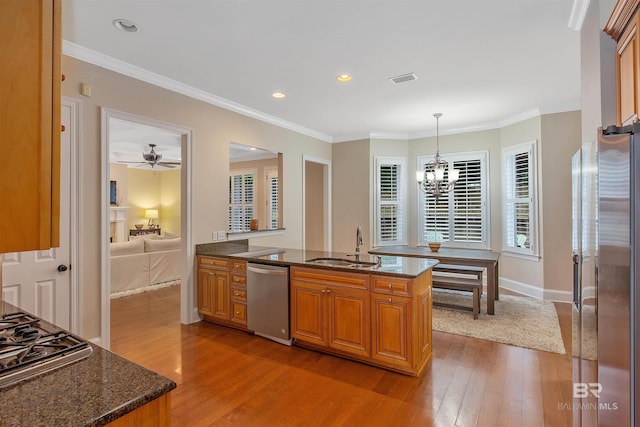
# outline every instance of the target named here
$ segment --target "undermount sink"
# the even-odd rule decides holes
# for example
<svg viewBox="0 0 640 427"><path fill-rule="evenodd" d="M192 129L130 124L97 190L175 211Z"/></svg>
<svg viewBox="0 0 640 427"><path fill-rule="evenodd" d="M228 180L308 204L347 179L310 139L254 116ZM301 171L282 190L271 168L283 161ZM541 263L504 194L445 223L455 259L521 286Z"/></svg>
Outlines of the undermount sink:
<svg viewBox="0 0 640 427"><path fill-rule="evenodd" d="M330 258L316 258L305 261L306 262L323 265L339 267L362 268L367 268L374 267L378 264L372 262L354 261L346 259Z"/></svg>

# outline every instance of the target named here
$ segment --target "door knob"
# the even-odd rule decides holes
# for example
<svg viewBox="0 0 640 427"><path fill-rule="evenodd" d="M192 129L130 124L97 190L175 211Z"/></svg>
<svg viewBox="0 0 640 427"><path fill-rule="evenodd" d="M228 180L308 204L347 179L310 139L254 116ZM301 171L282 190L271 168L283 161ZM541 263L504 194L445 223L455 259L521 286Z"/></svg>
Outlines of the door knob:
<svg viewBox="0 0 640 427"><path fill-rule="evenodd" d="M64 272L68 270L68 267L66 265L62 264L58 266L57 269L58 272Z"/></svg>

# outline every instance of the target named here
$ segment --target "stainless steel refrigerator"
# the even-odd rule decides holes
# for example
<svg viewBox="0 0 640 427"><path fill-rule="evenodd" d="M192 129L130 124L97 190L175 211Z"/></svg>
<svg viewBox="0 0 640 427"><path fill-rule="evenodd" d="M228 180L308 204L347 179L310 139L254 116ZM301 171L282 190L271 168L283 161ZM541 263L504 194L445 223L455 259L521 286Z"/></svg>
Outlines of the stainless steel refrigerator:
<svg viewBox="0 0 640 427"><path fill-rule="evenodd" d="M597 351L594 356L597 361L597 369L595 373L586 368L586 343L585 317L587 313L584 295L585 287L584 267L578 308L581 318L579 367L581 377L574 378L574 397L578 401L582 425L593 425L595 415L598 426L634 426L640 423L640 407L637 394L640 390L640 381L636 374L640 372L640 352L636 348L640 343L640 290L638 283L640 268L638 249L640 245L640 194L640 123L623 127L610 126L600 131L596 149L597 167L593 176L594 182L597 187L593 223L598 231L595 237L595 269L593 273L596 295L594 308ZM583 264L585 253L583 236L581 260ZM591 404L590 396L597 396L595 405Z"/></svg>

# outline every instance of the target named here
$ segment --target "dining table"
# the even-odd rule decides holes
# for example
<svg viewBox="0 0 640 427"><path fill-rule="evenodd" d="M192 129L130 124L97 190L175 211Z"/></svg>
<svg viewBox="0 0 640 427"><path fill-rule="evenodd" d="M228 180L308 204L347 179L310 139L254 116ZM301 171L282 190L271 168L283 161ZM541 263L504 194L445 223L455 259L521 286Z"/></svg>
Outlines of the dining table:
<svg viewBox="0 0 640 427"><path fill-rule="evenodd" d="M499 299L499 281L498 264L500 253L488 250L474 249L451 248L441 247L438 251L434 252L428 247L418 246L392 245L386 246L374 247L369 253L375 255L380 255L428 258L439 260L440 263L447 264L485 268L487 272L487 314L491 315L495 315L495 301Z"/></svg>

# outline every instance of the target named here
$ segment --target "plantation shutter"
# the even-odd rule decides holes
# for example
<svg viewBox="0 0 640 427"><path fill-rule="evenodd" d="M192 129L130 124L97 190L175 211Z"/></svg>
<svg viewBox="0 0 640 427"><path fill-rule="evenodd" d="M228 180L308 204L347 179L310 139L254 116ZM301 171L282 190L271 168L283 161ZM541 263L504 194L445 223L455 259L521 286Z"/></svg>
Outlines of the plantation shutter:
<svg viewBox="0 0 640 427"><path fill-rule="evenodd" d="M450 240L449 200L449 193L445 193L440 196L437 203L432 195L425 195L425 208L423 211L424 225L423 236L425 243L432 242L446 242ZM447 174L445 171L445 179L447 179Z"/></svg>
<svg viewBox="0 0 640 427"><path fill-rule="evenodd" d="M279 205L278 194L278 177L269 177L269 206L270 228L274 229L278 227L278 209Z"/></svg>
<svg viewBox="0 0 640 427"><path fill-rule="evenodd" d="M457 242L474 242L481 243L483 240L483 233L482 212L483 208L482 191L482 173L480 160L470 160L468 161L453 161L453 167L460 170L459 179L454 188L454 196L455 202L450 206L453 210L452 216L454 235L453 240Z"/></svg>
<svg viewBox="0 0 640 427"><path fill-rule="evenodd" d="M534 193L533 189L535 172L533 165L533 144L529 143L506 149L503 156L505 193L504 200L504 233L505 247L518 252L533 254L535 243L533 231L533 213Z"/></svg>
<svg viewBox="0 0 640 427"><path fill-rule="evenodd" d="M241 231L246 231L250 229L250 221L254 216L254 187L255 173L238 173L234 174L229 177L229 205L228 230L236 232Z"/></svg>
<svg viewBox="0 0 640 427"><path fill-rule="evenodd" d="M421 212L419 244L425 245L431 242L440 242L447 246L453 247L476 248L483 249L488 247L488 208L486 187L487 183L487 152L474 153L446 154L447 167L445 169L444 181L448 180L449 171L451 168L460 170L458 180L451 191L441 194L437 203L433 195L422 192L418 192ZM418 157L419 168L425 170L428 162L434 158L428 156Z"/></svg>
<svg viewBox="0 0 640 427"><path fill-rule="evenodd" d="M376 228L375 245L385 245L405 243L404 199L405 189L403 176L405 163L404 159L398 158L376 158L376 206L375 217Z"/></svg>

